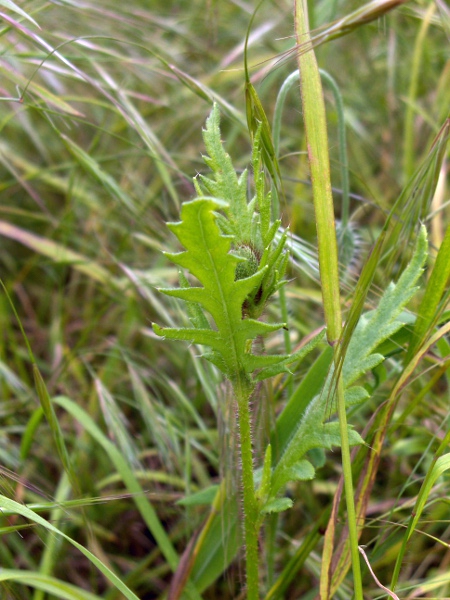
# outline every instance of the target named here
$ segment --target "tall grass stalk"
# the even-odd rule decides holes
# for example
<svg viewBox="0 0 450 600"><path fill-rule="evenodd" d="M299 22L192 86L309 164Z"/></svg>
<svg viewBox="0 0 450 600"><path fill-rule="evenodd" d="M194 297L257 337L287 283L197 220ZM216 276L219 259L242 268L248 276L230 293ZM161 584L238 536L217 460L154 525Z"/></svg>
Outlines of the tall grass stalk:
<svg viewBox="0 0 450 600"><path fill-rule="evenodd" d="M343 380L339 368L339 342L342 331L339 282L339 269L329 162L329 156L325 108L319 70L317 65L314 50L298 54L303 113L314 202L317 234L321 284L328 343L334 348L337 373L336 390L342 449L342 463L344 475L347 516L351 548L354 583L355 600L362 600L363 596L358 545L358 536L353 493L353 484ZM295 27L297 43L299 46L310 41L307 4L306 0L296 0L295 5Z"/></svg>

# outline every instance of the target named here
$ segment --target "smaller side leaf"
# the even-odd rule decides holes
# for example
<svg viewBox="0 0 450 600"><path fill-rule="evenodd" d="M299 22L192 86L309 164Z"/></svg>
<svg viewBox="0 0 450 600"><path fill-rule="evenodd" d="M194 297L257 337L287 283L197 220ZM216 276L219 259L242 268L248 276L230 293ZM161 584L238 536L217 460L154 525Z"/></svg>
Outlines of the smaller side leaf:
<svg viewBox="0 0 450 600"><path fill-rule="evenodd" d="M271 470L272 466L272 455L271 446L272 445L268 444L265 454L263 466L260 486L257 492L257 497L264 503L265 503L270 493Z"/></svg>
<svg viewBox="0 0 450 600"><path fill-rule="evenodd" d="M266 503L260 513L266 514L273 513L278 513L290 509L293 505L292 499L284 497L286 498L277 498L273 499Z"/></svg>
<svg viewBox="0 0 450 600"><path fill-rule="evenodd" d="M325 330L323 330L315 336L304 346L297 351L288 356L283 356L279 357L279 361L274 364L261 369L261 371L256 375L255 380L260 381L284 372L289 372L287 367L297 361L301 360L315 348L325 338Z"/></svg>
<svg viewBox="0 0 450 600"><path fill-rule="evenodd" d="M377 360L372 353L378 346L402 327L404 323L399 317L406 305L417 290L416 284L422 273L427 254L428 247L426 229L422 226L414 254L409 264L405 269L396 284L390 283L383 295L377 308L368 315L361 318L348 345L343 367L343 374L346 387L354 382L366 371L374 366Z"/></svg>

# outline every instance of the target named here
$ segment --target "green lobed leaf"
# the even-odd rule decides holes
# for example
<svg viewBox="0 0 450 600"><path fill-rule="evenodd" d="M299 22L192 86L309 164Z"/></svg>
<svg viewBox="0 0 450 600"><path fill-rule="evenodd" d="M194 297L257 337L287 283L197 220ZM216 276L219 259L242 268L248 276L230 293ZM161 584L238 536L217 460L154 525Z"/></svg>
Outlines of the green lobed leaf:
<svg viewBox="0 0 450 600"><path fill-rule="evenodd" d="M283 372L289 372L287 367L297 361L299 361L312 351L325 337L325 330L322 330L307 343L297 351L289 355L278 355L279 360L271 364L264 365L260 363L259 367L263 367L255 377L256 381L261 381L270 377L272 377ZM272 357L256 357L259 358L274 358Z"/></svg>
<svg viewBox="0 0 450 600"><path fill-rule="evenodd" d="M206 355L232 380L239 372L252 372L258 365L251 363L252 354L246 342L280 328L282 324L269 324L244 317L243 310L247 297L259 287L268 267L263 267L251 276L243 279L235 279L236 267L241 259L231 252L232 237L222 234L217 224L216 211L223 207L221 203L209 198L200 198L182 205L181 222L169 224L169 228L177 237L186 250L176 254L166 254L174 263L190 271L204 287L188 287L159 290L168 295L174 296L201 307L213 317L216 329L185 329L163 328L153 325L155 334L171 339L186 340L208 346L213 350L213 355Z"/></svg>
<svg viewBox="0 0 450 600"><path fill-rule="evenodd" d="M227 203L226 209L230 231L234 235L239 243L251 242L252 238L252 232L253 208L247 205L247 171L246 169L238 179L229 154L224 149L221 141L220 126L220 114L217 104L214 103L212 111L206 122L206 126L203 132L204 143L209 155L202 157L213 173L214 179L200 175L197 190L200 196L205 195L204 190L212 197L221 199Z"/></svg>
<svg viewBox="0 0 450 600"><path fill-rule="evenodd" d="M362 386L351 386L362 374L382 363L385 357L376 351L387 338L404 326L404 308L417 290L417 281L422 273L427 254L427 242L426 229L422 227L413 257L396 283L390 283L376 309L361 317L354 331L347 350L343 367L346 406L351 406L367 399L370 395ZM337 422L325 422L335 408L330 401L331 395L330 391L333 381L334 368L329 359L321 369L322 382L328 364L330 368L322 391L302 404L300 395L296 396L296 403L301 405L294 418L285 423L291 437L281 445L279 459L273 471L271 489L272 497L294 477L296 466L309 451L318 448L329 449L340 444L339 426ZM348 432L350 446L363 443L362 437L349 426ZM289 402L288 409L293 417L295 408L293 404ZM285 420L282 413L279 419L280 423Z"/></svg>
<svg viewBox="0 0 450 600"><path fill-rule="evenodd" d="M410 262L396 283L391 282L382 297L376 309L370 313L362 316L356 328L349 344L343 367L343 374L346 388L365 372L381 362L380 355L373 354L374 350L383 342L399 330L404 325L404 321L399 318L406 305L417 290L416 284L423 271L428 249L426 230L423 226L419 235L415 252Z"/></svg>
<svg viewBox="0 0 450 600"><path fill-rule="evenodd" d="M273 497L293 478L297 479L296 470L297 466L303 462L305 454L313 449L318 448L330 449L341 444L341 439L338 421L324 423L327 410L327 404L323 394L318 394L307 408L299 425L286 445L277 465L273 471L271 489L271 493ZM349 442L351 446L363 443L361 436L349 426L348 430Z"/></svg>

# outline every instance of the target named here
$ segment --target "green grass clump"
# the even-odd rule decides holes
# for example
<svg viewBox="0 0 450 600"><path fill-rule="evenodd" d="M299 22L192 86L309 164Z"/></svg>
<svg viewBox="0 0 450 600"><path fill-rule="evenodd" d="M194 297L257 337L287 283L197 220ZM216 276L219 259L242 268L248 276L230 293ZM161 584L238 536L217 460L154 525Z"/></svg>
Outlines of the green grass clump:
<svg viewBox="0 0 450 600"><path fill-rule="evenodd" d="M154 598L331 598L448 597L449 407L449 276L448 177L450 13L445 3L371 1L357 9L349 2L306 2L262 3L257 10L246 2L46 2L2 2L0 181L1 293L0 299L1 483L0 597L15 600Z"/></svg>

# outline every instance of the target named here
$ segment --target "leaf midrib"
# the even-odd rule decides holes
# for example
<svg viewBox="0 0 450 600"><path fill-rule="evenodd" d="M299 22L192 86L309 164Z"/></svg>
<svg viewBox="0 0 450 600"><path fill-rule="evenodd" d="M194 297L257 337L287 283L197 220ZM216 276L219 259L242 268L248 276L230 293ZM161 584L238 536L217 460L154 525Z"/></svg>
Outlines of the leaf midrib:
<svg viewBox="0 0 450 600"><path fill-rule="evenodd" d="M240 367L239 354L234 334L234 329L232 326L232 321L229 311L229 307L223 292L223 289L214 258L210 250L210 247L207 241L201 216L201 210L197 214L197 218L203 241L208 253L208 257L214 273L216 287L219 291L221 304L222 308L223 320L227 327L222 327L222 323L216 323L219 331L222 332L222 330L228 329L229 330L224 332L227 334L228 342L231 346L234 365L233 369L236 375L240 372ZM223 358L228 362L227 357Z"/></svg>

